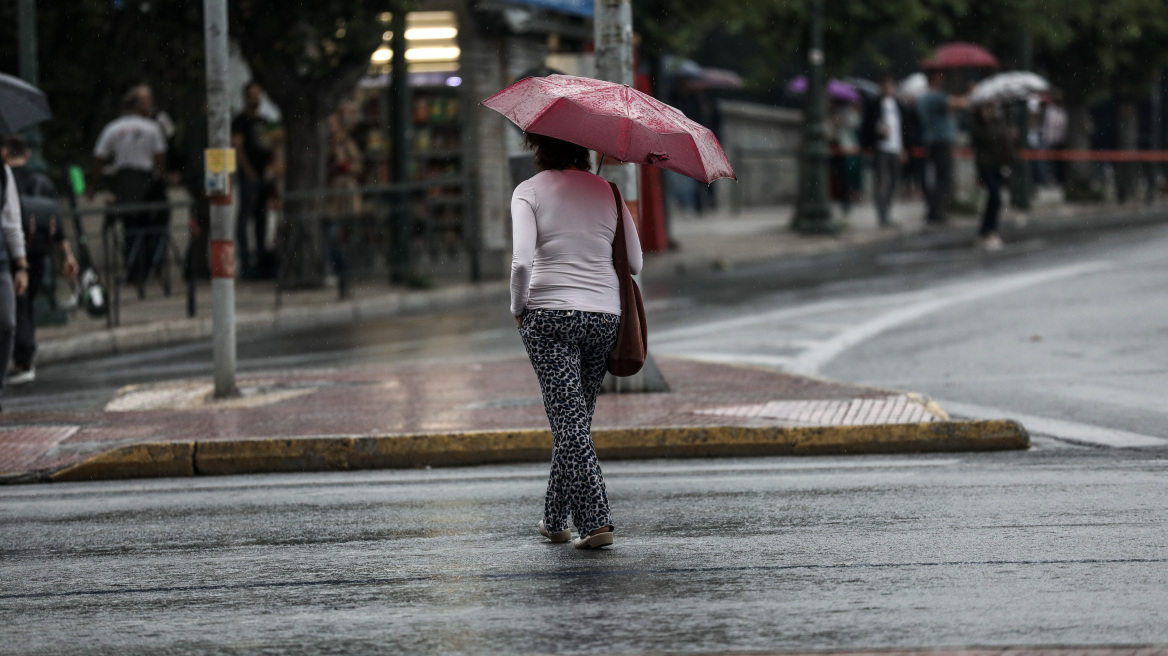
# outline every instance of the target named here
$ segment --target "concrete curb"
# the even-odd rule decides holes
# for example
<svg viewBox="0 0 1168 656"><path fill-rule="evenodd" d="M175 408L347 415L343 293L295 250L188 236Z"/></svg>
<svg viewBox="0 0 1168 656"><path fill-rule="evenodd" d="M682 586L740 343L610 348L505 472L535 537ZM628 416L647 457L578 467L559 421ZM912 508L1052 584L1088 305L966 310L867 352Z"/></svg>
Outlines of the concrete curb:
<svg viewBox="0 0 1168 656"><path fill-rule="evenodd" d="M159 477L458 466L524 462L547 462L551 456L551 431L542 430L517 430L403 435L297 438L269 438L183 442L145 442L114 449L63 469L15 476L6 482L64 482ZM684 427L601 429L593 432L598 454L602 460L678 458L839 455L1018 450L1030 448L1029 434L1021 424L1009 420L817 427Z"/></svg>
<svg viewBox="0 0 1168 656"><path fill-rule="evenodd" d="M500 300L510 293L506 280L488 283L459 285L436 290L401 292L392 292L374 298L241 314L237 316L237 334L243 335L314 329L345 325L411 313L448 309L488 301ZM37 362L44 364L159 347L210 338L213 329L210 316L162 321L144 325L123 327L55 340L48 340L38 345Z"/></svg>

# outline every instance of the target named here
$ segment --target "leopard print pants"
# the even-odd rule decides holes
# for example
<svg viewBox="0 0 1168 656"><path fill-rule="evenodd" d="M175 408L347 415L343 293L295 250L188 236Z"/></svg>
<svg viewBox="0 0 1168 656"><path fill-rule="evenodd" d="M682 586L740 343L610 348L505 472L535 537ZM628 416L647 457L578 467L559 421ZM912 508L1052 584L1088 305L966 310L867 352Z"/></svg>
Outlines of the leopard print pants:
<svg viewBox="0 0 1168 656"><path fill-rule="evenodd" d="M553 435L553 451L550 476L545 500L544 523L547 530L553 533L566 529L570 514L579 535L584 536L598 528L612 525L606 490L590 431L597 398L605 375L608 356L615 344L620 320L618 315L594 312L531 309L523 315L520 334L540 383L545 408Z"/></svg>

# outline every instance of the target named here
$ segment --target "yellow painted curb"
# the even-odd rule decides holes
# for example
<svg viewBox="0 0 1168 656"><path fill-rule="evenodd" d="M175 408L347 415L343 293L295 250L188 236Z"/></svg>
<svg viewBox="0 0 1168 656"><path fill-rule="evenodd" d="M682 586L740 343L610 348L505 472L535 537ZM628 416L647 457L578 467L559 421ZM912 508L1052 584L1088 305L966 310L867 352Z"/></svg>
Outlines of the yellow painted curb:
<svg viewBox="0 0 1168 656"><path fill-rule="evenodd" d="M518 430L382 436L283 438L144 443L114 449L50 475L52 481L67 481L176 476L481 465L506 462L537 462L550 460L552 443L550 430ZM599 458L608 460L667 458L839 455L1015 450L1030 448L1029 435L1020 424L1009 420L819 427L690 427L599 429L593 432Z"/></svg>
<svg viewBox="0 0 1168 656"><path fill-rule="evenodd" d="M194 472L192 464L195 442L148 442L129 445L100 454L51 474L48 478L55 482L102 480L137 478L193 476Z"/></svg>

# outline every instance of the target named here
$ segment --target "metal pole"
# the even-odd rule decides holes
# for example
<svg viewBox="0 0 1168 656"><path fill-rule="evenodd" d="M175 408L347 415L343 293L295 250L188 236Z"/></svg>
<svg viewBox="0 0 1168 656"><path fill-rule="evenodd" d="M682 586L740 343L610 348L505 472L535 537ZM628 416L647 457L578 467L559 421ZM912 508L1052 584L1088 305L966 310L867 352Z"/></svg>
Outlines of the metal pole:
<svg viewBox="0 0 1168 656"><path fill-rule="evenodd" d="M808 85L805 100L804 129L804 140L802 152L801 185L798 205L793 226L795 230L805 233L831 234L839 230L840 226L832 220L831 207L827 196L829 152L824 123L826 107L823 41L823 0L811 0L811 19L809 24Z"/></svg>
<svg viewBox="0 0 1168 656"><path fill-rule="evenodd" d="M38 86L39 68L38 57L36 0L18 0L17 8L18 14L18 45L20 78L34 86ZM38 126L32 126L23 131L31 152L28 164L31 169L44 172L46 165L42 151L43 142Z"/></svg>
<svg viewBox="0 0 1168 656"><path fill-rule="evenodd" d="M392 76L391 80L392 114L392 181L402 185L409 183L410 151L412 132L411 96L408 77L408 64L405 57L407 46L405 35L406 29L406 13L400 4L394 8L391 21ZM412 237L409 196L409 191L393 192L393 201L391 207L391 232L390 261L391 283L405 283L411 279L410 244Z"/></svg>
<svg viewBox="0 0 1168 656"><path fill-rule="evenodd" d="M634 79L633 34L631 0L594 0L594 34L597 78L633 87ZM644 368L633 376L622 378L607 376L604 385L605 391L620 393L651 392L663 392L669 389L651 355L647 354ZM638 165L621 163L604 166L601 174L619 187L625 199L634 211L638 201ZM626 234L626 239L637 237Z"/></svg>
<svg viewBox="0 0 1168 656"><path fill-rule="evenodd" d="M231 202L231 182L230 123L228 91L228 23L227 0L204 0L208 131L207 174L209 185L213 172L218 174L218 184L209 196L211 239L213 353L214 363L214 393L216 398L237 396L234 273L234 219Z"/></svg>

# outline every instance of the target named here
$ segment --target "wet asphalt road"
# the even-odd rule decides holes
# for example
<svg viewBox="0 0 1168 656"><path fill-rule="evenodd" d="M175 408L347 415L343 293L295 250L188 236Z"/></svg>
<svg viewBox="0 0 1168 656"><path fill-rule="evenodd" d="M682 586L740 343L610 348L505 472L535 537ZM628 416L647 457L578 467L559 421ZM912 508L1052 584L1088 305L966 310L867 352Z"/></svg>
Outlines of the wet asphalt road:
<svg viewBox="0 0 1168 656"><path fill-rule="evenodd" d="M536 536L546 468L527 466L0 487L1 644L5 653L456 653L642 654L961 645L1168 643L1168 455L1078 448L1042 438L1031 453L938 456L615 462L605 465L618 531L613 549L586 553Z"/></svg>
<svg viewBox="0 0 1168 656"><path fill-rule="evenodd" d="M617 546L606 553L580 553L535 537L546 470L536 466L0 487L0 653L653 653L976 645L1168 643L1168 326L1168 228L1158 227L1022 243L991 259L963 249L910 248L849 261L838 257L774 263L724 272L697 272L647 285L656 353L774 367L926 392L960 416L1019 416L1037 437L1031 452L973 455L606 463L618 530ZM406 317L333 332L249 340L241 344L242 371L358 366L369 361L522 356L505 309L471 308L447 315ZM209 374L209 350L196 344L43 369L35 386L6 393L5 409L100 407L122 384Z"/></svg>

